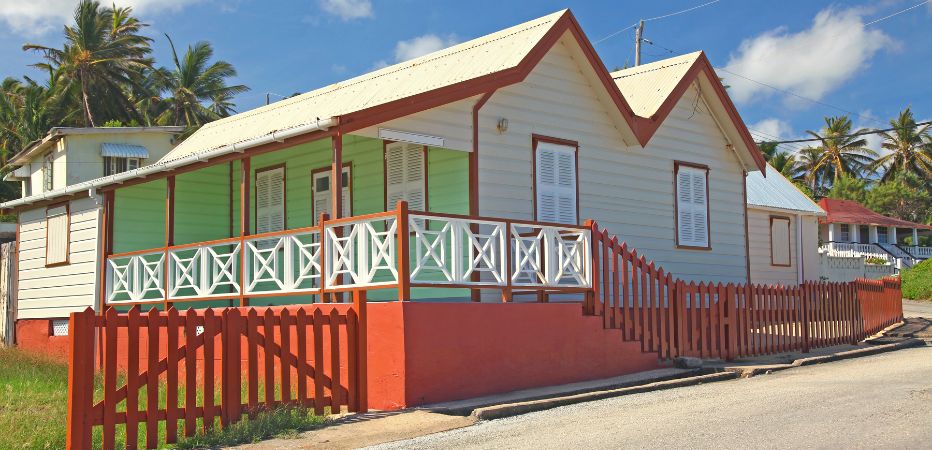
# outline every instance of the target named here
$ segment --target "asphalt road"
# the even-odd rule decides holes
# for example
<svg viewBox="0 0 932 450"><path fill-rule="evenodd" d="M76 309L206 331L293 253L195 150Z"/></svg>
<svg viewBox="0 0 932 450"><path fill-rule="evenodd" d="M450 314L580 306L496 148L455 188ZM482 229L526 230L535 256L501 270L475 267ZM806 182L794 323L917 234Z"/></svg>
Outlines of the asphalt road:
<svg viewBox="0 0 932 450"><path fill-rule="evenodd" d="M538 449L599 448L874 448L932 448L932 347L919 347L868 357L788 370L751 378L635 395L574 405L510 418L478 423L474 426L384 445L376 448Z"/></svg>
<svg viewBox="0 0 932 450"><path fill-rule="evenodd" d="M923 317L928 319L932 319L932 301L913 301L903 299L903 311L905 317Z"/></svg>

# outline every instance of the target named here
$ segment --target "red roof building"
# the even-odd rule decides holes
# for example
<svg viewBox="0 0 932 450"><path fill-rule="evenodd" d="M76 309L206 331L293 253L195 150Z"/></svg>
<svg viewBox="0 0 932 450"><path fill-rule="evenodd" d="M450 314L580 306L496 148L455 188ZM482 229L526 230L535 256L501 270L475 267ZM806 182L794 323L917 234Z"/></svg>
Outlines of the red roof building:
<svg viewBox="0 0 932 450"><path fill-rule="evenodd" d="M873 256L901 258L906 257L921 259L932 257L932 248L917 245L920 235L930 234L932 226L882 215L865 207L856 201L825 198L819 202L819 206L826 212L826 216L819 218L820 226L820 238L827 248L836 252L851 252ZM898 247L897 244L906 244L906 237L909 237L908 247Z"/></svg>

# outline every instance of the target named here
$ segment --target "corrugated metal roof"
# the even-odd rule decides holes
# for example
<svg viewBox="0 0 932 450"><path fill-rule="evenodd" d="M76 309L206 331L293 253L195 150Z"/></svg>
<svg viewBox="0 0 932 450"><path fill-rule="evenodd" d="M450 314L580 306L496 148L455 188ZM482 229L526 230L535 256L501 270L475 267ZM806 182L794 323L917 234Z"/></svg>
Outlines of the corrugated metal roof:
<svg viewBox="0 0 932 450"><path fill-rule="evenodd" d="M411 60L388 67L272 104L209 123L188 138L160 161L166 161L263 136L311 123L318 118L322 119L344 115L512 68L520 63L566 11L564 10Z"/></svg>
<svg viewBox="0 0 932 450"><path fill-rule="evenodd" d="M637 115L644 117L651 117L657 112L662 104L700 56L701 51L679 56L610 73L626 100Z"/></svg>
<svg viewBox="0 0 932 450"><path fill-rule="evenodd" d="M748 174L746 179L747 193L747 202L749 206L756 206L781 209L812 215L825 215L825 213L818 205L773 167L767 164L766 169L766 179L761 172L752 172Z"/></svg>
<svg viewBox="0 0 932 450"><path fill-rule="evenodd" d="M149 152L144 146L136 145L113 143L101 143L101 156L108 157L137 158L149 158Z"/></svg>

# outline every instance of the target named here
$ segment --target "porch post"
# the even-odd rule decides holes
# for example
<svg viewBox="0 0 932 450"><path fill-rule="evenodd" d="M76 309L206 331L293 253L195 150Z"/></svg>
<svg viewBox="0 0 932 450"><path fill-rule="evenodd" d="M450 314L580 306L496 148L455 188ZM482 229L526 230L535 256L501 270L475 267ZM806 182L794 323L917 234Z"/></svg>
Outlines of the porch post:
<svg viewBox="0 0 932 450"><path fill-rule="evenodd" d="M164 301L164 309L167 311L170 305L169 300L169 289L168 282L170 274L168 270L169 254L169 247L174 246L175 188L175 175L170 175L166 180L165 217L165 244L163 277Z"/></svg>
<svg viewBox="0 0 932 450"><path fill-rule="evenodd" d="M893 244L898 244L897 231L897 227L893 226L888 228L888 236L889 234L888 240Z"/></svg>
<svg viewBox="0 0 932 450"><path fill-rule="evenodd" d="M860 243L860 226L857 224L849 224L849 241L853 243Z"/></svg>
<svg viewBox="0 0 932 450"><path fill-rule="evenodd" d="M239 303L241 307L248 306L248 301L245 297L245 272L246 252L245 237L250 234L250 205L251 189L250 185L251 165L251 161L250 157L246 157L240 160L240 279L240 288Z"/></svg>
<svg viewBox="0 0 932 450"><path fill-rule="evenodd" d="M108 258L113 252L113 225L115 189L104 192L101 230L100 234L101 244L100 271L99 301L97 311L97 315L103 315L105 311L108 291L107 284L107 278Z"/></svg>
<svg viewBox="0 0 932 450"><path fill-rule="evenodd" d="M912 232L912 246L917 247L919 246L918 235L918 229L913 227Z"/></svg>
<svg viewBox="0 0 932 450"><path fill-rule="evenodd" d="M873 225L869 225L869 243L874 244L874 243L878 243L878 239L877 226Z"/></svg>
<svg viewBox="0 0 932 450"><path fill-rule="evenodd" d="M332 201L331 216L334 220L342 217L342 133L339 128L332 137L332 156L331 179L331 195Z"/></svg>

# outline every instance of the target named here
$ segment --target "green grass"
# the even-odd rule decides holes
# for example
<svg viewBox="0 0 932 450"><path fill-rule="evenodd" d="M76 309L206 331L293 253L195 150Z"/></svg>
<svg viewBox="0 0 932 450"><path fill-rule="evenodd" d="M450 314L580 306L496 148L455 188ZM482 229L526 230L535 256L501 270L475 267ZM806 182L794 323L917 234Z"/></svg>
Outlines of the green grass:
<svg viewBox="0 0 932 450"><path fill-rule="evenodd" d="M909 269L902 271L901 275L902 291L905 298L916 300L932 300L932 259L929 259Z"/></svg>
<svg viewBox="0 0 932 450"><path fill-rule="evenodd" d="M15 349L0 348L0 449L57 449L65 447L66 433L67 397L68 369L66 364L44 358L26 354Z"/></svg>
<svg viewBox="0 0 932 450"><path fill-rule="evenodd" d="M68 371L66 363L22 352L16 349L0 348L0 449L57 449L65 447L66 433ZM260 413L253 420L245 419L230 427L220 430L219 419L215 419L215 427L209 432L189 438L179 438L181 442L172 446L161 444L161 448L191 448L214 447L253 442L272 437L285 437L323 425L326 419L304 408L283 408ZM125 427L117 424L115 438L116 447L123 447L125 440ZM100 426L94 428L94 447L100 448L102 431ZM101 380L99 376L95 381L95 400L102 397ZM159 422L159 443L165 442L165 422ZM140 424L138 448L144 448L144 424ZM164 408L166 394L164 384L160 384L159 401ZM141 390L139 400L140 407L144 408L146 404L145 391ZM179 398L184 398L184 388L179 386ZM198 390L197 395L198 403L202 402L203 394ZM117 385L124 384L121 375ZM179 426L179 434L184 429Z"/></svg>
<svg viewBox="0 0 932 450"><path fill-rule="evenodd" d="M276 409L259 413L254 419L245 418L233 425L223 429L215 428L207 433L181 439L174 447L181 449L214 448L257 442L266 439L277 437L295 437L301 432L320 427L327 421L324 417L314 415L313 410L299 407L289 407Z"/></svg>

